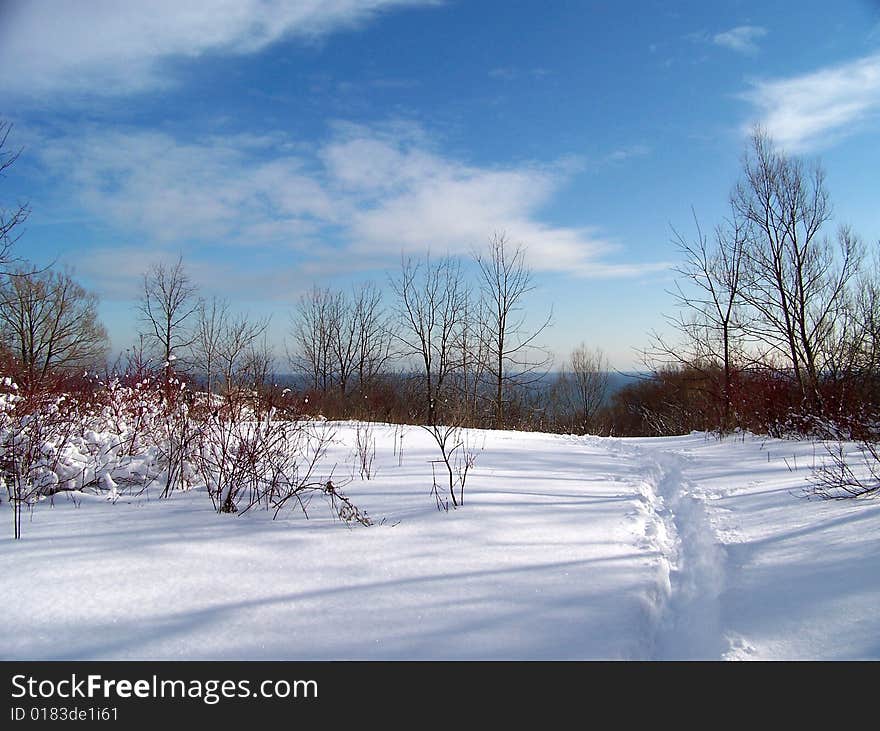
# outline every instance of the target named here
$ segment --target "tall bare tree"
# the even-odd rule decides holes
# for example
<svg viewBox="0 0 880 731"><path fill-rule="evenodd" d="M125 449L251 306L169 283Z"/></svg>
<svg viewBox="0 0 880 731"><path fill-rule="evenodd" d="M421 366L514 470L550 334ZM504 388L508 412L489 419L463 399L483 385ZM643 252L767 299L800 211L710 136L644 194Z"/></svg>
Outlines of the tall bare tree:
<svg viewBox="0 0 880 731"><path fill-rule="evenodd" d="M205 378L207 393L214 394L217 383L217 372L220 350L224 334L225 325L229 317L229 306L227 301L220 299L215 296L208 300L200 299L196 315L196 322L193 341L191 347L191 355L195 369Z"/></svg>
<svg viewBox="0 0 880 731"><path fill-rule="evenodd" d="M373 382L391 357L391 339L389 318L382 305L381 292L375 285L368 283L352 290L350 295L342 291L314 288L300 299L291 319L292 348L289 357L292 367L307 378L312 388L326 393L335 389L341 397L347 397L356 385L363 388Z"/></svg>
<svg viewBox="0 0 880 731"><path fill-rule="evenodd" d="M467 291L460 263L448 257L433 262L428 255L424 261L403 260L398 276L391 281L391 287L397 298L398 327L395 334L403 357L414 359L418 363L421 400L420 415L427 424L436 424L446 397L449 378L461 365L460 354L455 346L461 341L461 332L465 323Z"/></svg>
<svg viewBox="0 0 880 731"><path fill-rule="evenodd" d="M682 367L701 376L701 380L709 385L707 397L719 403L721 427L725 430L731 426L735 379L747 360L745 346L745 332L751 321L744 299L746 256L746 225L735 217L716 228L712 239L705 235L694 215L696 227L696 239L688 240L677 231L673 231L683 262L674 269L680 276L673 293L679 313L666 317L680 337L674 342L657 333L653 333L653 344L646 354L646 362L654 370Z"/></svg>
<svg viewBox="0 0 880 731"><path fill-rule="evenodd" d="M576 427L581 434L587 434L594 428L596 415L603 404L607 395L609 378L609 366L607 358L601 348L592 349L582 343L572 351L560 377L559 390L564 401L574 419Z"/></svg>
<svg viewBox="0 0 880 731"><path fill-rule="evenodd" d="M213 394L219 391L230 397L243 388L263 385L271 373L274 361L273 354L266 335L269 324L269 319L254 320L245 314L233 314L226 300L213 297L212 300L199 300L191 350L191 356L195 369L205 380L208 393Z"/></svg>
<svg viewBox="0 0 880 731"><path fill-rule="evenodd" d="M418 373L417 384L418 402L415 416L436 442L448 477L448 493L454 507L463 504L465 479L473 461L462 428L468 414L453 388L455 377L462 367L461 353L462 331L466 324L468 293L460 262L449 257L434 261L428 255L423 261L403 260L399 274L390 282L397 299L398 326L395 333L402 357L410 359L416 366ZM435 481L434 492L440 507L441 499ZM455 489L456 483L460 487L457 495Z"/></svg>
<svg viewBox="0 0 880 731"><path fill-rule="evenodd" d="M459 399L466 410L469 423L480 424L486 407L485 394L487 383L487 366L489 362L488 343L490 339L488 335L489 319L486 314L486 304L480 296L474 297L469 293L465 301L465 312L457 346L461 367L456 379L456 388Z"/></svg>
<svg viewBox="0 0 880 731"><path fill-rule="evenodd" d="M16 270L0 279L0 336L19 364L28 390L36 389L54 371L69 371L73 369L101 365L107 354L108 343L107 334L97 315L97 297L84 289L67 273L55 273L47 270L35 273Z"/></svg>
<svg viewBox="0 0 880 731"><path fill-rule="evenodd" d="M174 265L169 267L161 263L153 265L143 278L143 288L137 308L145 330L144 334L149 344L153 346L162 360L167 375L175 369L174 361L194 342L194 335L189 326L191 319L198 311L197 289L186 272L180 256Z"/></svg>
<svg viewBox="0 0 880 731"><path fill-rule="evenodd" d="M293 343L288 355L292 368L306 377L311 388L326 393L331 389L333 381L333 344L334 316L337 310L338 295L325 288L313 287L311 291L300 297L296 310L292 313L290 333Z"/></svg>
<svg viewBox="0 0 880 731"><path fill-rule="evenodd" d="M853 343L855 371L862 377L880 378L880 244L877 245L871 268L863 271L855 288L856 292L853 301L853 328L854 332Z"/></svg>
<svg viewBox="0 0 880 731"><path fill-rule="evenodd" d="M369 388L387 365L392 356L392 324L390 316L383 305L381 290L372 283L366 283L354 291L351 316L353 320L356 337L355 364L355 374L361 389Z"/></svg>
<svg viewBox="0 0 880 731"><path fill-rule="evenodd" d="M0 273L6 273L15 264L17 260L13 253L13 247L20 235L21 229L29 214L29 209L27 205L22 203L16 204L10 209L4 209L2 199L0 199ZM8 140L12 127L11 123L0 119L0 179L6 177L7 172L19 157L20 151L9 151L8 146Z"/></svg>
<svg viewBox="0 0 880 731"><path fill-rule="evenodd" d="M552 322L552 311L540 325L533 328L527 326L524 306L527 296L534 288L531 271L525 264L525 250L522 245L512 245L505 235L496 233L489 240L487 253L475 255L481 277L480 286L485 306L485 349L487 357L486 371L492 385L496 428L503 428L505 421L505 406L508 388L531 385L540 379L551 361L551 356L537 345L537 340Z"/></svg>
<svg viewBox="0 0 880 731"><path fill-rule="evenodd" d="M807 167L801 160L778 151L766 133L758 129L753 135L750 151L744 161L744 176L732 195L733 206L746 231L747 284L743 289L745 300L757 315L749 334L761 344L767 357L784 357L808 407L822 410L820 379L839 334L840 318L845 311L849 286L860 268L861 245L848 229L840 229L834 243L823 234L832 212L824 174L818 163Z"/></svg>

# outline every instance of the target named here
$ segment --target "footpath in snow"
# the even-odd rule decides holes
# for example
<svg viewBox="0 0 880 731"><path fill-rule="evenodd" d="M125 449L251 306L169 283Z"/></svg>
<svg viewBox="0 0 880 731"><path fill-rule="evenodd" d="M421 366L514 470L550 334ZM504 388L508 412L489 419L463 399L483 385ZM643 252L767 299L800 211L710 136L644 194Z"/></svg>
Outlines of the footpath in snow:
<svg viewBox="0 0 880 731"><path fill-rule="evenodd" d="M23 528L24 540L11 541L11 510L0 505L0 584L19 630L0 637L2 659L97 658L264 659L659 659L880 658L880 501L830 502L802 499L810 465L822 449L807 442L764 441L751 437L720 441L702 434L666 439L607 439L507 432L472 432L470 439L479 455L468 480L464 509L439 512L430 496L432 448L428 435L418 428L373 427L377 448L373 478L365 481L352 469L356 426L339 423L327 466L354 501L377 521L373 527L347 527L322 506L313 503L308 522L301 514L216 516L205 493L198 488L162 501L153 492L111 503L101 496L74 494L37 507Z"/></svg>

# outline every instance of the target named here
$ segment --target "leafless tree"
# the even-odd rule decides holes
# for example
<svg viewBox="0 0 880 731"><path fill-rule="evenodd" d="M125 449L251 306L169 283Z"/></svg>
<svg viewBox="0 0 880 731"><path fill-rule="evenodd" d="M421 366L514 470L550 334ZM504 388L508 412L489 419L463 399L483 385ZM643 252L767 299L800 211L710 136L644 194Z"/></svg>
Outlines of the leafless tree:
<svg viewBox="0 0 880 731"><path fill-rule="evenodd" d="M213 394L216 386L218 362L220 349L226 323L229 317L229 306L227 301L219 299L215 296L208 300L200 299L196 316L196 323L193 342L191 348L191 355L195 368L206 380L206 389L209 394Z"/></svg>
<svg viewBox="0 0 880 731"><path fill-rule="evenodd" d="M457 359L461 364L460 370L456 375L455 389L459 400L465 409L468 422L473 425L480 424L484 421L482 417L485 411L486 393L488 380L487 367L489 360L488 344L490 340L488 333L489 323L485 303L481 297L473 297L469 292L464 304L465 310L456 348L458 352Z"/></svg>
<svg viewBox="0 0 880 731"><path fill-rule="evenodd" d="M55 273L47 270L35 273L16 270L0 279L0 336L19 364L26 389L32 390L45 381L50 372L101 365L106 357L108 346L107 334L97 315L97 297L83 289L68 273Z"/></svg>
<svg viewBox="0 0 880 731"><path fill-rule="evenodd" d="M333 380L332 368L334 315L337 310L338 295L329 290L314 287L311 291L301 297L291 319L291 333L293 344L289 354L291 366L307 378L311 388L327 393L331 388Z"/></svg>
<svg viewBox="0 0 880 731"><path fill-rule="evenodd" d="M862 272L856 285L852 305L853 335L851 339L853 351L854 370L862 377L880 377L880 244L878 244L871 268Z"/></svg>
<svg viewBox="0 0 880 731"><path fill-rule="evenodd" d="M246 315L242 314L232 317L227 317L222 326L216 354L217 358L218 371L222 378L224 390L228 396L243 388L254 387L257 379L264 370L263 366L272 355L267 352L268 346L262 348L266 341L262 339L269 325L268 319L253 320Z"/></svg>
<svg viewBox="0 0 880 731"><path fill-rule="evenodd" d="M244 314L235 315L231 312L228 301L215 298L199 301L191 351L193 363L197 371L206 381L206 388L210 395L221 389L228 397L243 388L263 385L270 375L274 361L272 351L266 336L269 323L268 319L253 320Z"/></svg>
<svg viewBox="0 0 880 731"><path fill-rule="evenodd" d="M524 306L526 297L534 288L531 272L524 262L525 250L521 245L512 245L503 233L493 235L489 241L487 254L477 254L475 258L481 275L481 289L485 307L485 348L487 357L486 372L492 384L496 428L504 428L506 391L513 386L521 387L532 384L544 376L551 359L548 353L537 346L537 340L551 323L552 313L536 328L527 327Z"/></svg>
<svg viewBox="0 0 880 731"><path fill-rule="evenodd" d="M749 335L763 346L765 355L786 359L806 405L812 409L822 411L820 379L839 335L840 319L846 305L848 287L858 272L862 246L847 228L841 229L834 244L822 234L832 214L830 200L824 184L824 173L818 164L807 167L800 159L788 156L774 148L771 139L759 129L753 136L750 153L744 160L744 177L733 193L732 204L747 236L744 299L757 315Z"/></svg>
<svg viewBox="0 0 880 731"><path fill-rule="evenodd" d="M245 357L242 372L247 382L257 389L269 384L273 377L275 359L273 350L266 331L268 326L268 319L258 335L250 340Z"/></svg>
<svg viewBox="0 0 880 731"><path fill-rule="evenodd" d="M194 336L189 327L189 323L198 310L197 290L183 266L181 257L171 268L160 263L153 266L144 276L141 297L137 307L148 343L155 347L167 374L176 369L174 362L183 351L193 343Z"/></svg>
<svg viewBox="0 0 880 731"><path fill-rule="evenodd" d="M464 483L457 475L456 460L458 455L463 455L465 444L461 427L467 413L450 386L462 365L458 346L461 342L467 311L467 289L459 261L447 257L435 262L428 255L423 261L403 260L400 273L390 283L396 296L399 325L395 333L402 355L417 364L419 402L414 415L437 443L448 478L448 492L454 507L463 503ZM460 488L457 495L455 489L458 483Z"/></svg>
<svg viewBox="0 0 880 731"><path fill-rule="evenodd" d="M609 365L606 357L600 348L591 349L582 343L572 351L560 378L560 387L566 404L575 417L575 422L580 433L587 434L593 429L597 412L603 404L607 393L609 376Z"/></svg>
<svg viewBox="0 0 880 731"><path fill-rule="evenodd" d="M460 263L449 257L433 262L428 255L424 261L403 260L399 275L390 282L397 299L397 312L399 324L395 334L402 356L414 359L419 369L419 389L421 396L418 416L427 424L437 424L448 395L447 388L450 376L461 367L460 354L455 346L461 341L461 332L465 322L467 290Z"/></svg>
<svg viewBox="0 0 880 731"><path fill-rule="evenodd" d="M666 318L680 337L674 343L657 333L653 333L653 344L646 354L645 362L655 371L671 367L681 367L698 374L710 387L711 392L705 395L721 404L720 424L723 431L731 427L735 378L746 362L745 333L751 321L744 297L746 258L746 225L735 217L716 228L711 240L703 233L695 214L696 238L691 242L674 229L674 237L684 261L674 269L680 276L673 294L680 312Z"/></svg>
<svg viewBox="0 0 880 731"><path fill-rule="evenodd" d="M373 383L391 357L391 340L389 319L382 305L381 292L372 283L353 289L350 296L343 291L315 288L301 298L291 320L292 347L289 356L292 367L307 378L311 387L324 393L334 390L344 399L356 386L362 389Z"/></svg>
<svg viewBox="0 0 880 731"><path fill-rule="evenodd" d="M20 235L20 231L29 214L29 208L26 204L20 203L7 210L2 205L0 200L0 273L7 273L18 261L13 254L13 248ZM19 157L20 151L10 151L7 146L9 137L12 127L11 123L0 120L0 179L4 178L11 167Z"/></svg>
<svg viewBox="0 0 880 731"><path fill-rule="evenodd" d="M392 327L391 318L383 306L381 290L372 283L367 283L354 291L351 315L354 325L353 329L356 337L355 364L355 374L361 389L369 388L387 365L392 357Z"/></svg>

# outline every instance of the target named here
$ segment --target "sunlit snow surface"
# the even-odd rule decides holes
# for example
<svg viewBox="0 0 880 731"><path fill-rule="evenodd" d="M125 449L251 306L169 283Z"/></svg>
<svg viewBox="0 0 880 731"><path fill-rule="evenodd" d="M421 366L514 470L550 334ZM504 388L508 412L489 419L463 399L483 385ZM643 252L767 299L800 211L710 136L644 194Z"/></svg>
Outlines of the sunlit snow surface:
<svg viewBox="0 0 880 731"><path fill-rule="evenodd" d="M112 502L99 495L59 495L24 518L23 541L12 541L12 512L5 500L0 511L0 584L10 624L0 637L0 657L7 659L361 659L671 659L880 658L880 500L828 502L803 498L812 463L825 453L820 444L744 437L718 439L702 434L660 439L609 439L508 432L470 432L469 443L478 453L460 510L438 511L430 493L435 449L425 431L409 426L400 441L401 428L375 425L376 453L373 478L363 481L354 467L355 424L330 425L336 437L324 467L376 525L347 527L320 501L312 502L308 521L299 513L216 516L206 493L198 488L159 501L157 491Z"/></svg>

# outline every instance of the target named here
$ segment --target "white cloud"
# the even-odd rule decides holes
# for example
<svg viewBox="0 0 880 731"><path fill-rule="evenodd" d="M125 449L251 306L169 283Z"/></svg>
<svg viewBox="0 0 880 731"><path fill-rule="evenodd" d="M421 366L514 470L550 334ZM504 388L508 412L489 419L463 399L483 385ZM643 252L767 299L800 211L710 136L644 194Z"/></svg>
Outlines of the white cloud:
<svg viewBox="0 0 880 731"><path fill-rule="evenodd" d="M635 144L615 150L602 158L602 162L609 163L620 163L635 158L645 157L651 154L652 150L648 145L642 144Z"/></svg>
<svg viewBox="0 0 880 731"><path fill-rule="evenodd" d="M761 26L742 25L717 34L712 37L712 42L717 45L745 55L755 55L759 50L757 41L767 35L767 30Z"/></svg>
<svg viewBox="0 0 880 731"><path fill-rule="evenodd" d="M102 95L133 92L164 87L172 83L167 62L174 59L193 58L212 53L252 54L288 36L311 40L366 22L381 11L404 6L436 4L441 0L155 0L148 2L120 2L116 0L5 0L0 25L0 90L29 95L84 93Z"/></svg>
<svg viewBox="0 0 880 731"><path fill-rule="evenodd" d="M293 252L307 266L353 272L368 267L392 266L402 252L420 254L429 248L438 253L466 254L497 230L526 245L532 268L595 277L632 276L662 268L665 264L618 262L619 247L590 227L556 226L541 220L540 212L570 175L571 163L547 166L481 167L445 157L435 150L420 128L400 124L381 127L337 125L332 136L313 153L277 151L300 149L282 137L229 136L188 143L158 132L91 130L82 136L48 140L40 146L49 173L65 172L71 187L65 192L97 220L168 249L211 244L233 247L260 247Z"/></svg>
<svg viewBox="0 0 880 731"><path fill-rule="evenodd" d="M825 146L835 139L857 131L880 107L880 54L875 54L854 61L789 78L762 80L753 83L753 88L742 96L756 108L757 120L782 147L793 152L801 152Z"/></svg>
<svg viewBox="0 0 880 731"><path fill-rule="evenodd" d="M140 131L126 132L94 129L80 138L67 138L45 141L41 154L50 169L64 174L79 202L92 214L129 231L137 231L161 244L190 240L223 240L241 244L260 243L285 237L292 241L315 229L315 220L330 221L339 210L318 182L303 169L303 161L287 154L266 159L259 154L277 149L268 138L262 141L249 135L210 139L199 143L180 142L166 134Z"/></svg>

